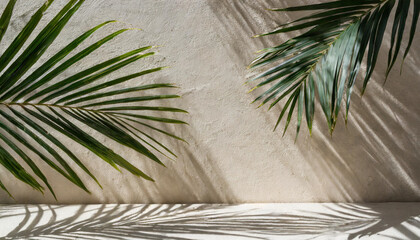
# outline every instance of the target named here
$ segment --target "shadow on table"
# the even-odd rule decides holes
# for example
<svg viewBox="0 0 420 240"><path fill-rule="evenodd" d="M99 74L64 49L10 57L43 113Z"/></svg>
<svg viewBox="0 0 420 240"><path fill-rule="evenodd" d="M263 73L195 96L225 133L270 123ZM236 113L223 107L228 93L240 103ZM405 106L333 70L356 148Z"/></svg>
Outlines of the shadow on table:
<svg viewBox="0 0 420 240"><path fill-rule="evenodd" d="M290 237L298 235L305 239L331 236L344 235L351 239L377 234L392 227L407 239L414 239L418 237L412 229L420 229L420 211L419 204L413 203L386 203L384 204L323 204L315 211L308 211L312 205L299 205L295 208L284 207L280 209L272 208L268 205L202 205L198 204L152 205L61 205L4 205L0 211L0 224L19 222L16 226L10 227L10 231L4 238L9 239L24 239L29 238L52 239L125 239L130 238L151 239L197 239L197 236L204 237L217 237L221 239L230 237L241 238L264 239L276 237Z"/></svg>

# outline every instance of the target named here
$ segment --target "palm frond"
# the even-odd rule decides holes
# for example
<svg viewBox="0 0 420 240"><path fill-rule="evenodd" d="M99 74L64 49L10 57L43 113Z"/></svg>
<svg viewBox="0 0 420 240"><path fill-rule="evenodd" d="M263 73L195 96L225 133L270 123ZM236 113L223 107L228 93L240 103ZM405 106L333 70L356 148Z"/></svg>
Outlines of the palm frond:
<svg viewBox="0 0 420 240"><path fill-rule="evenodd" d="M352 91L364 57L367 56L367 70L363 78L362 95L365 90L375 67L384 35L392 9L397 5L391 36L391 45L388 56L387 77L394 64L400 51L408 15L411 3L413 7L413 16L408 44L403 57L406 57L413 41L420 10L420 0L340 0L330 2L270 10L279 12L308 11L313 12L306 16L286 24L281 25L273 31L260 35L256 37L302 30L303 33L277 46L263 49L261 54L251 63L250 68L260 68L264 66L269 68L249 81L260 80L256 87L271 86L254 100L262 102L261 106L271 101L270 109L283 99L288 98L278 119L276 128L288 108L289 112L285 129L288 125L293 112L297 109L297 135L299 131L303 110L305 108L306 122L311 133L314 115L315 90L325 116L330 132L334 130L341 107L344 98L346 106L345 121L347 122Z"/></svg>
<svg viewBox="0 0 420 240"><path fill-rule="evenodd" d="M160 134L184 141L182 138L152 125L147 122L157 122L171 124L186 124L181 120L161 117L155 113L164 112L186 113L186 111L178 108L150 105L150 103L178 98L178 95L162 95L150 94L150 90L171 89L176 86L166 83L153 83L133 87L114 89L122 84L139 77L161 71L165 67L158 67L144 70L111 80L99 81L116 71L123 69L128 65L153 55L152 46L138 48L92 66L62 80L56 80L60 74L92 53L116 37L130 29L122 29L112 33L78 52L66 60L66 57L98 30L115 21L108 21L100 24L82 34L36 68L34 66L60 33L85 0L70 0L61 10L36 36L25 49L23 46L35 29L53 0L49 0L44 3L0 56L0 130L0 139L5 145L0 145L0 164L15 177L38 191L44 192L44 187L38 182L37 177L41 180L53 195L56 196L47 178L34 161L28 155L29 151L70 181L87 192L89 191L77 173L67 162L71 160L101 186L94 175L61 139L59 135L64 135L92 152L116 169L124 168L136 176L153 181L151 177L90 135L87 131L93 130L122 145L130 148L159 164L164 165L157 153L169 158L177 156L168 147L140 128L146 128ZM0 43L10 23L16 0L10 0L0 18ZM19 163L21 158L36 176L36 178ZM0 187L11 196L5 185L0 180ZM127 98L127 93L136 94ZM49 131L55 129L55 134Z"/></svg>

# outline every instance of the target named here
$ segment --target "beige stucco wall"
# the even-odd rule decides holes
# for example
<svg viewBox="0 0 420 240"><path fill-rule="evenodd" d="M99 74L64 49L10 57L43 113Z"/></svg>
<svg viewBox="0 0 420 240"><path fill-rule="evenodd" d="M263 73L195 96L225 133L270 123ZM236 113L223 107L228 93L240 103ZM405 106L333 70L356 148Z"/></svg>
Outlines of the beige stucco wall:
<svg viewBox="0 0 420 240"><path fill-rule="evenodd" d="M133 151L113 144L111 140L103 141L110 146L117 146L117 151L156 179L156 184L134 177L126 172L122 174L116 171L92 154L74 144L76 155L83 159L104 186L103 191L90 180L87 184L92 194L85 193L40 163L48 174L59 198L59 203L103 203L107 202L129 203L222 202L303 202L336 201L420 201L420 94L419 67L420 33L416 37L412 49L406 60L401 77L397 65L384 88L382 84L387 51L383 51L366 95L361 100L359 89L354 93L348 127L340 120L332 138L327 132L322 113L318 108L315 129L311 138L305 126L295 144L293 123L285 137L281 138L281 131L272 132L280 108L269 111L250 104L256 95L246 93L251 87L242 83L253 73L245 68L255 55L256 50L285 38L286 36L258 39L250 38L255 34L263 32L275 26L274 22L285 22L293 17L283 13L272 13L264 10L269 7L281 7L291 3L301 4L311 1L233 0L88 0L73 18L56 43L48 50L47 55L56 51L82 32L105 20L116 19L120 22L106 28L93 37L92 41L120 27L139 27L144 31L132 31L122 35L77 66L69 70L67 74L73 73L82 67L136 47L150 44L161 45L158 57L128 66L127 71L132 72L144 67L168 65L172 67L153 76L138 79L145 82L173 82L182 88L176 91L184 97L175 104L191 112L183 118L189 122L188 126L174 128L190 143L168 142L180 156L176 161L165 160L166 168L157 165ZM0 167L0 178L10 189L17 201L10 199L4 192L0 192L0 203L56 203L49 193L44 196L15 180ZM24 24L43 0L18 0L12 26L4 40L10 40ZM50 19L66 1L56 0L45 19ZM106 139L99 134L91 133L100 140ZM5 7L6 1L0 1L0 8ZM80 173L87 180L86 174Z"/></svg>

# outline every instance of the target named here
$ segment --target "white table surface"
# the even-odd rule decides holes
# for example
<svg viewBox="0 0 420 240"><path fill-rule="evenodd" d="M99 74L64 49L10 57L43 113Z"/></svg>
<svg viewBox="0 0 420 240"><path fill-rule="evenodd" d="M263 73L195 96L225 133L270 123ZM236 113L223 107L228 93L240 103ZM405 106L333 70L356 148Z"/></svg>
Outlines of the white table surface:
<svg viewBox="0 0 420 240"><path fill-rule="evenodd" d="M60 205L0 205L0 238L11 239L420 239L420 203L383 203L363 204L325 203L321 204L313 203L287 203L283 204L245 204L233 205L211 204L154 204L150 205L138 204Z"/></svg>

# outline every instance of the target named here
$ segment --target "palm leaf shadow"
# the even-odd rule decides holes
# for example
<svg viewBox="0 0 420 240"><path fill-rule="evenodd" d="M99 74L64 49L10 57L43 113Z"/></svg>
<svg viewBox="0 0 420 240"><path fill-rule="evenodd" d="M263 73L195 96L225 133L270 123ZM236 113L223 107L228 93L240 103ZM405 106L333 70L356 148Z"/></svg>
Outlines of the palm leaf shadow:
<svg viewBox="0 0 420 240"><path fill-rule="evenodd" d="M380 234L385 230L395 228L408 238L412 238L416 233L404 226L420 227L418 204L414 203L386 204L324 204L321 210L309 211L311 205L304 207L297 207L298 211L287 210L275 211L273 207L252 204L248 205L211 205L207 204L143 205L86 205L82 206L32 205L3 207L0 216L0 222L13 217L23 218L22 222L7 235L6 239L26 238L39 239L72 239L76 238L91 239L125 239L130 238L153 239L193 239L197 236L201 236L226 238L230 237L260 239L275 237L301 236L303 240L324 236L335 236L339 233L351 239Z"/></svg>

